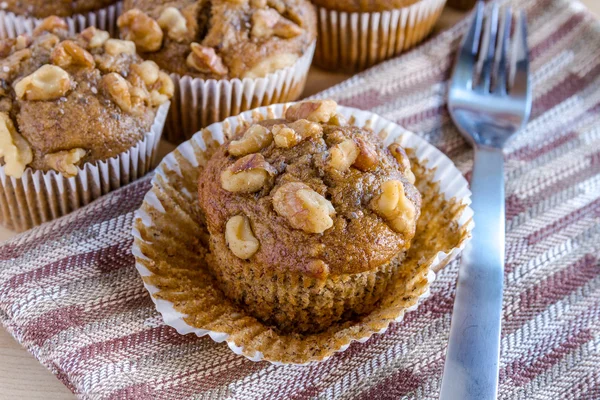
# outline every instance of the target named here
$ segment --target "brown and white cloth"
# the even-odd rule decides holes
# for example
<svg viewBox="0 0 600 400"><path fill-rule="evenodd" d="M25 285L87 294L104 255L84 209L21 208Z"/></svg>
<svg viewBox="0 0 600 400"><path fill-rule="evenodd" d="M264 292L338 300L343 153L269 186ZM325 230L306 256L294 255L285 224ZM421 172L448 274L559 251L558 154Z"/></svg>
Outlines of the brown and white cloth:
<svg viewBox="0 0 600 400"><path fill-rule="evenodd" d="M434 398L438 397L448 336L458 268L456 262L442 271L432 288L432 296L418 309L386 332L318 364L306 367L273 365L248 361L206 337L182 336L163 324L140 280L131 253L131 218L149 187L148 177L102 198L82 210L18 236L0 247L0 319L9 332L76 394L86 399L176 399L185 398L286 399L331 398L360 399ZM500 381L500 399L600 399L600 24L577 2L566 0L513 0L513 5L527 9L529 23L535 97L531 122L507 149L507 245ZM458 42L467 25L462 23L414 51L372 69L321 94L344 104L374 111L425 137L447 154L466 175L471 169L472 153L451 122L444 105L449 71Z"/></svg>

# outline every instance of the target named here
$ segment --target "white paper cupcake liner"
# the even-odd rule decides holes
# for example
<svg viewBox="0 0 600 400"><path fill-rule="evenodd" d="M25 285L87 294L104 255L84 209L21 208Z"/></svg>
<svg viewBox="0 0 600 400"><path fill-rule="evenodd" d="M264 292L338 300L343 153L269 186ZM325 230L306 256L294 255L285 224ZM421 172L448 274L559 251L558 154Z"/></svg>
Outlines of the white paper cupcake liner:
<svg viewBox="0 0 600 400"><path fill-rule="evenodd" d="M318 40L315 58L315 65L328 70L341 70L349 72L354 72L362 70L397 55L419 43L431 32L444 7L446 0L420 0L416 3L407 7L380 12L351 13L318 7Z"/></svg>
<svg viewBox="0 0 600 400"><path fill-rule="evenodd" d="M152 231L156 218L167 213L165 209L175 204L198 204L196 189L186 187L184 181L197 182L186 176L186 171L198 171L210 157L206 150L214 147L213 140L221 144L225 141L227 131L233 132L242 121L251 121L258 113L266 118L281 117L288 105L278 104L243 113L238 117L231 117L220 123L214 124L193 136L191 140L184 142L174 151L165 157L156 169L156 173L152 181L153 188L145 197L142 207L135 212L133 232L134 242L132 251L136 259L136 268L144 279L144 283L165 323L174 328L181 334L195 333L198 337L208 335L216 342L226 342L232 351L254 361L265 360L277 365L284 363L266 356L259 350L246 348L235 341L239 339L235 332L226 332L195 327L184 321L187 316L176 310L173 303L163 299L158 288L147 281L155 275L146 267L161 262L149 257L144 250L153 243L146 234ZM440 251L430 259L430 267L426 275L428 286L435 280L435 273L455 258L465 246L473 227L472 217L474 211L469 207L471 194L466 180L450 159L427 141L395 124L372 113L352 108L339 106L337 110L357 126L368 127L381 135L387 146L395 141L407 148L413 149L420 163L428 170L435 170L432 182L439 182L439 190L447 201L453 201L462 207L462 213L456 222L459 230L466 232L460 245L447 252ZM324 361L336 352L345 351L353 341L364 342L375 333L382 333L386 331L390 321L383 325L371 324L379 327L371 330L367 328L355 331L345 340L340 340L340 335L336 334L335 347L324 356L311 359L306 362L283 362L287 364L303 365L316 361ZM393 320L401 322L406 312L415 310L420 302L430 295L427 288L411 306L401 310ZM177 188L177 194L163 192L164 187ZM176 240L182 240L179 236Z"/></svg>
<svg viewBox="0 0 600 400"><path fill-rule="evenodd" d="M42 172L27 168L20 179L5 175L4 166L0 166L0 224L10 229L20 232L67 214L105 194L129 183L147 174L154 166L158 147L169 107L168 102L159 107L152 127L136 145L127 151L107 160L94 163L87 163L80 167L76 176L67 178L55 171Z"/></svg>
<svg viewBox="0 0 600 400"><path fill-rule="evenodd" d="M118 32L117 19L122 11L122 0L107 7L81 14L77 14L62 18L68 23L69 33L73 35L82 31L86 28L92 26L102 30L108 31L112 37L116 37ZM0 39L7 38L13 38L21 34L32 34L33 30L41 23L43 19L19 15L12 12L2 10L0 13Z"/></svg>
<svg viewBox="0 0 600 400"><path fill-rule="evenodd" d="M251 78L223 80L193 78L189 76L170 74L175 84L175 93L171 101L172 105L165 131L165 139L173 143L178 144L191 138L193 134L212 123L219 122L230 116L237 115L241 112L262 106L296 100L303 91L315 48L313 43L302 56L292 65L277 71L262 78Z"/></svg>

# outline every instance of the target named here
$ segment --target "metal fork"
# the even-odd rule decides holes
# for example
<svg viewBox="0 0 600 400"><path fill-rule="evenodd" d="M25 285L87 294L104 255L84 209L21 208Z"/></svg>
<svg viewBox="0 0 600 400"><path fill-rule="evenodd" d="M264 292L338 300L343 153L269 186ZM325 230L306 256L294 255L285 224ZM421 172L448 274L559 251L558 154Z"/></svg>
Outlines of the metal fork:
<svg viewBox="0 0 600 400"><path fill-rule="evenodd" d="M448 106L452 119L464 137L472 143L475 153L471 186L475 225L472 239L463 254L460 268L440 396L441 400L479 400L496 399L498 382L505 242L504 157L503 148L509 139L525 125L529 118L531 106L526 18L520 13L511 39L513 13L508 7L500 16L500 8L496 2L484 22L484 4L480 1L477 5L471 27L464 39L456 61L449 92Z"/></svg>

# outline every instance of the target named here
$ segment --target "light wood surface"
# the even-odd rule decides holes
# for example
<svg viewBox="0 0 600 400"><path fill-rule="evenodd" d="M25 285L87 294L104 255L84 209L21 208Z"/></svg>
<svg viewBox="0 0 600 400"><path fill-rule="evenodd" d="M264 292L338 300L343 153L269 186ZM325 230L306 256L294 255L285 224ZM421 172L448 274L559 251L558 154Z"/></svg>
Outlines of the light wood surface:
<svg viewBox="0 0 600 400"><path fill-rule="evenodd" d="M36 399L52 400L75 399L74 395L27 351L17 343L11 335L0 327L0 400L25 399L23 400ZM348 75L329 73L315 69L310 72L306 89L304 95L307 96L321 91L346 79ZM436 28L437 31L449 28L465 14L451 9L446 9ZM582 0L596 15L600 18L600 0ZM14 233L0 226L0 242L14 236ZM165 154L173 148L169 144L164 144L160 151Z"/></svg>

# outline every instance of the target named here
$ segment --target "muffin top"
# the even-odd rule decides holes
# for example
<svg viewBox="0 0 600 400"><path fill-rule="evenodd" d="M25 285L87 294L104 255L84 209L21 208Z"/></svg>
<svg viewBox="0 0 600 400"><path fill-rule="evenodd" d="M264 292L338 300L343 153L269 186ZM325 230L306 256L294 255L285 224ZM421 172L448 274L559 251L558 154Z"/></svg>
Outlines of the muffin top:
<svg viewBox="0 0 600 400"><path fill-rule="evenodd" d="M295 270L313 276L323 276L362 272L374 269L390 261L409 248L420 211L421 197L414 185L414 179L406 152L396 144L387 149L379 137L369 130L349 125L336 112L337 104L331 100L300 102L288 108L284 119L264 120L243 129L235 140L229 141L213 155L199 179L199 204L205 215L208 229L212 237L226 240L229 250L242 262L250 262L263 268L279 268L284 271Z"/></svg>
<svg viewBox="0 0 600 400"><path fill-rule="evenodd" d="M39 18L43 18L54 15L64 17L96 10L106 7L117 2L114 0L61 0L57 1L39 0L4 0L1 5L2 9L12 12L19 15L24 15Z"/></svg>
<svg viewBox="0 0 600 400"><path fill-rule="evenodd" d="M117 22L123 38L135 41L143 58L155 61L162 68L170 72L206 79L257 78L291 65L304 54L316 38L316 16L314 8L308 0L180 0L166 2L159 0L124 0L124 13Z"/></svg>
<svg viewBox="0 0 600 400"><path fill-rule="evenodd" d="M348 12L379 12L406 7L421 1L422 0L346 0L342 1L336 0L311 0L315 5L329 9Z"/></svg>
<svg viewBox="0 0 600 400"><path fill-rule="evenodd" d="M32 36L24 36L0 41L0 156L3 156L5 172L12 177L20 177L27 166L44 171L55 170L67 177L77 174L77 167L85 163L111 158L135 145L151 127L158 107L173 95L174 86L172 80L151 61L144 61L136 54L134 42L110 39L107 32L91 28L72 38L67 38L66 23L58 17L49 17L37 28Z"/></svg>

